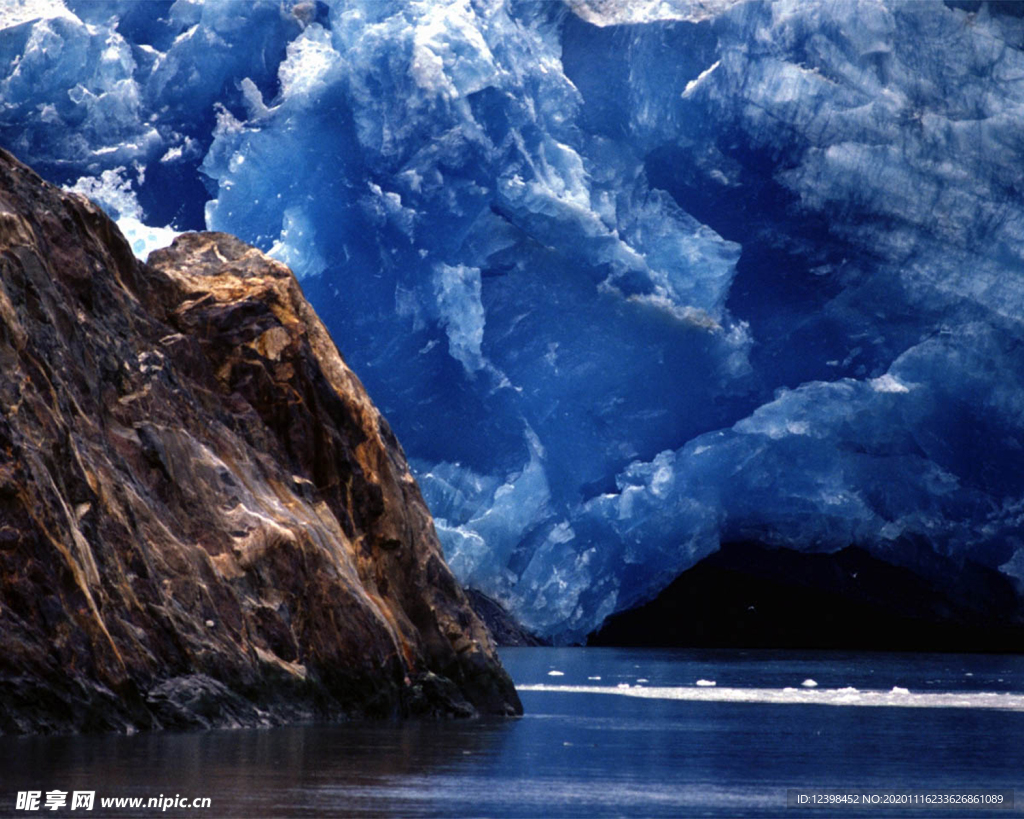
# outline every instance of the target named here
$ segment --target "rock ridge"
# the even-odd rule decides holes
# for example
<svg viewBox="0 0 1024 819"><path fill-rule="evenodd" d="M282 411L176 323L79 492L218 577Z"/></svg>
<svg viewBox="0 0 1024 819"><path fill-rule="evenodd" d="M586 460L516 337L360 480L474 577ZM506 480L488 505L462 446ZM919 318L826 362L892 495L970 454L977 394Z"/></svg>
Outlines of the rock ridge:
<svg viewBox="0 0 1024 819"><path fill-rule="evenodd" d="M89 200L51 186L0 149L0 734L255 725L350 716L519 714L522 707L487 632L444 562L433 524L395 436L337 350L288 268L226 233L185 234L145 264L136 260L114 224Z"/></svg>

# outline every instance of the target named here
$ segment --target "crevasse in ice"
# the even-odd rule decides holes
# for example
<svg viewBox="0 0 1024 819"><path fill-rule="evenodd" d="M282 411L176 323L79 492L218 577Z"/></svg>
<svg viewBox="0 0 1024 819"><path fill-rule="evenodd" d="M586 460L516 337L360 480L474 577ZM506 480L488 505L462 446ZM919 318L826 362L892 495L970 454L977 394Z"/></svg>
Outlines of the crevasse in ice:
<svg viewBox="0 0 1024 819"><path fill-rule="evenodd" d="M208 1L24 0L0 17L0 142L62 183L92 195L128 226L140 254L164 237L142 224L232 231L288 263L399 436L413 463L458 577L507 603L527 626L562 641L579 638L610 613L646 599L725 540L747 539L817 552L859 543L884 560L913 567L927 553L977 561L1024 580L1024 258L1024 24L1011 7L971 3L783 0L768 2L486 0Z"/></svg>

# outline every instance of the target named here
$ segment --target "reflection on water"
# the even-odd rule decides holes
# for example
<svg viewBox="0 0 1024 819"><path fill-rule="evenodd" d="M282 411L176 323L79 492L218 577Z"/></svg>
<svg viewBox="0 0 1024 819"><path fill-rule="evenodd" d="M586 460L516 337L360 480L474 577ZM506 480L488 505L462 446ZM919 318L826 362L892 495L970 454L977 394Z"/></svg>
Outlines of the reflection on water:
<svg viewBox="0 0 1024 819"><path fill-rule="evenodd" d="M895 700L887 707L822 707L793 701L820 696L854 699L870 690L885 691L887 698L939 696L970 703L998 695L1015 700L1024 695L1024 658L977 656L624 651L608 649L518 649L502 655L521 692L528 713L520 720L394 724L381 722L206 733L57 738L7 738L0 746L0 816L30 816L14 809L17 790L96 790L94 816L196 815L196 811L101 810L101 797L211 797L210 817L360 816L413 817L785 816L785 788L859 787L864 788L1014 788L1024 771L1024 713L968 707L904 708ZM666 698L612 696L587 690L626 687L671 692ZM820 684L813 692L800 685L809 678ZM34 815L79 815L66 809Z"/></svg>
<svg viewBox="0 0 1024 819"><path fill-rule="evenodd" d="M341 725L301 726L274 729L91 737L39 737L8 740L0 754L2 765L0 815L14 814L15 795L18 790L96 790L98 810L100 797L211 796L214 816L403 815L401 791L407 790L414 801L421 801L423 783L457 780L466 769L477 769L500 756L500 748L511 726L507 721L482 720L435 723L353 722ZM152 810L117 810L117 816L154 815Z"/></svg>

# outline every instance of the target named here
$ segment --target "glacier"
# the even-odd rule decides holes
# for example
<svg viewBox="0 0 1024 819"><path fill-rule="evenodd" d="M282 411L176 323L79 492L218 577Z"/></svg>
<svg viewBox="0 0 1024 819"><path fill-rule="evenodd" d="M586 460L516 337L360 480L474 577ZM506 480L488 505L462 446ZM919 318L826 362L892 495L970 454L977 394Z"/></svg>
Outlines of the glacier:
<svg viewBox="0 0 1024 819"><path fill-rule="evenodd" d="M0 13L0 143L58 183L91 196L117 218L140 256L186 229L231 231L287 263L404 444L458 579L500 600L529 628L562 643L580 639L612 613L645 601L724 542L746 540L803 551L833 552L855 543L887 562L912 568L932 553L956 565L970 560L1024 582L1024 26L1018 5L1001 3L877 0L658 0L302 0L19 0Z"/></svg>

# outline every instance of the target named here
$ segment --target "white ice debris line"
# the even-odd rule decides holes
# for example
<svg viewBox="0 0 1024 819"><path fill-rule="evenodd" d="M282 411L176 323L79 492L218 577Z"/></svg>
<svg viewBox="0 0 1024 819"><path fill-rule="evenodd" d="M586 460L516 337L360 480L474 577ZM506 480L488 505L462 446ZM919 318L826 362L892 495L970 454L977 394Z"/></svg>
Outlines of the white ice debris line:
<svg viewBox="0 0 1024 819"><path fill-rule="evenodd" d="M917 693L896 686L891 691L862 691L848 687L840 689L801 689L793 688L777 689L710 687L655 687L620 685L615 687L541 684L517 685L518 691L596 694L607 694L649 699L712 702L739 702L746 703L884 707L993 709L997 710L1024 711L1024 694L985 692L942 693L938 692Z"/></svg>

